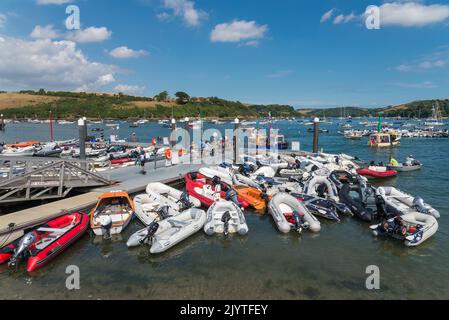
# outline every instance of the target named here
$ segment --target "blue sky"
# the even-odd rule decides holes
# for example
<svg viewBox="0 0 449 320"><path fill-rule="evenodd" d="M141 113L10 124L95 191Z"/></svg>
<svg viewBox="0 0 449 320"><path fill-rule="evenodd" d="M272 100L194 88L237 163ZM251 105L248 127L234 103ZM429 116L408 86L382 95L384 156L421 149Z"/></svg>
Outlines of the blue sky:
<svg viewBox="0 0 449 320"><path fill-rule="evenodd" d="M2 0L0 4L0 90L47 89L121 92L152 96L165 89L173 94L180 89L194 96L215 96L252 103L280 103L306 107L353 105L358 106L382 106L426 98L447 98L449 58L449 3L442 1L362 1L232 0ZM67 5L76 5L80 10L81 30L67 30L65 25ZM379 6L380 30L366 29L364 12L369 5Z"/></svg>

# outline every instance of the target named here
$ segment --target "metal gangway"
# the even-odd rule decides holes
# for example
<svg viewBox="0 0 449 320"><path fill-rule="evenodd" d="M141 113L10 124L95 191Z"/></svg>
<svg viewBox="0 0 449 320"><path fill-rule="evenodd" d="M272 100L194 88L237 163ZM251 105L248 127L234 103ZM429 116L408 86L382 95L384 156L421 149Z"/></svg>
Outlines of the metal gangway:
<svg viewBox="0 0 449 320"><path fill-rule="evenodd" d="M108 161L101 164L101 172L98 171L98 162L72 159L56 158L18 157L14 157L0 156L0 204L12 203L26 201L55 199L64 198L71 191L75 189L86 188L93 188L112 184L110 177L110 171L111 163Z"/></svg>

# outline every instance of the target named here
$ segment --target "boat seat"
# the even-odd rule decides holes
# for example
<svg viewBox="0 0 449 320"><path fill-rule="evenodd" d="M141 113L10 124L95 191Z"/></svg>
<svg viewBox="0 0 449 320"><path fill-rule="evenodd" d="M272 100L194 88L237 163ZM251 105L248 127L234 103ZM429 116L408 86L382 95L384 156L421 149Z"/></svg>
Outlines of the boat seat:
<svg viewBox="0 0 449 320"><path fill-rule="evenodd" d="M191 223L183 221L182 221L171 219L168 220L168 221L172 227L178 227L178 228L187 226Z"/></svg>
<svg viewBox="0 0 449 320"><path fill-rule="evenodd" d="M38 229L37 231L42 232L59 233L65 233L73 228L70 226L65 228L60 229L56 228L45 228L43 227Z"/></svg>

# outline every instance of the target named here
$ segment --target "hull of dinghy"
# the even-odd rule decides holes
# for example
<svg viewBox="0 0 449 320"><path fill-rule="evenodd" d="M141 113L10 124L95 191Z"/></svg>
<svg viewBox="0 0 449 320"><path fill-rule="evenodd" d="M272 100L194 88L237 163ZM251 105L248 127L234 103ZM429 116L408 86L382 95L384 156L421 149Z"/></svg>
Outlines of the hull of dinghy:
<svg viewBox="0 0 449 320"><path fill-rule="evenodd" d="M207 220L204 226L204 231L207 235L211 236L215 234L220 234L225 233L225 224L223 220L225 213L230 213L230 219L228 223L227 232L232 234L233 233L237 233L241 235L244 235L248 233L249 229L247 225L246 220L242 211L235 203L228 201L217 201L211 206L207 212Z"/></svg>

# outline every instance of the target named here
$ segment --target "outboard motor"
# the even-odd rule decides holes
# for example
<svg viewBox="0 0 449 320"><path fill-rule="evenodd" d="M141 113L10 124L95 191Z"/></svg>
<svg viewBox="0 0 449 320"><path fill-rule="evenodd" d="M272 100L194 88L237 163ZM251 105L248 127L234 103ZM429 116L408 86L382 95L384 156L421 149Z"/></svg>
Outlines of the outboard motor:
<svg viewBox="0 0 449 320"><path fill-rule="evenodd" d="M34 232L33 232L26 234L21 240L17 249L16 249L14 254L11 258L8 264L10 266L11 266L15 267L19 258L20 257L24 255L26 250L35 242L36 238L36 236Z"/></svg>
<svg viewBox="0 0 449 320"><path fill-rule="evenodd" d="M169 213L169 206L164 206L160 208L159 208L157 212L157 213L160 218L160 220L164 220L171 217Z"/></svg>
<svg viewBox="0 0 449 320"><path fill-rule="evenodd" d="M221 178L217 176L214 176L212 179L212 183L214 186L221 185Z"/></svg>
<svg viewBox="0 0 449 320"><path fill-rule="evenodd" d="M240 166L239 171L241 174L247 177L249 177L251 173L255 172L254 171L254 167L251 165L247 163L245 163Z"/></svg>
<svg viewBox="0 0 449 320"><path fill-rule="evenodd" d="M231 219L231 215L229 211L226 211L223 215L221 219L221 220L224 224L224 234L226 237L229 233L229 222Z"/></svg>
<svg viewBox="0 0 449 320"><path fill-rule="evenodd" d="M384 199L381 195L376 195L375 200L377 210L377 214L379 218L387 218L388 216L386 205L386 203Z"/></svg>
<svg viewBox="0 0 449 320"><path fill-rule="evenodd" d="M239 206L241 205L238 199L238 195L237 191L231 188L231 189L228 190L225 196L225 199L228 201L234 202L235 204Z"/></svg>
<svg viewBox="0 0 449 320"><path fill-rule="evenodd" d="M158 230L159 228L159 224L155 221L154 221L148 226L147 230L147 234L144 238L139 241L141 245L142 244L143 244L149 239L151 240L155 234Z"/></svg>
<svg viewBox="0 0 449 320"><path fill-rule="evenodd" d="M185 209L188 209L193 207L193 203L190 202L189 194L187 192L183 192L181 195L179 202Z"/></svg>
<svg viewBox="0 0 449 320"><path fill-rule="evenodd" d="M294 212L293 215L293 217L295 229L298 233L301 233L304 227L305 228L306 226L304 222L303 224L303 220L300 213L296 212Z"/></svg>
<svg viewBox="0 0 449 320"><path fill-rule="evenodd" d="M326 185L324 184L320 184L317 188L317 193L318 197L322 198L326 198L326 194L328 190Z"/></svg>
<svg viewBox="0 0 449 320"><path fill-rule="evenodd" d="M301 161L300 163L299 159L295 159L295 163L294 168L296 169L300 169L301 167Z"/></svg>
<svg viewBox="0 0 449 320"><path fill-rule="evenodd" d="M110 239L111 237L111 230L113 222L112 221L111 217L108 215L104 216L100 219L102 229L105 231L104 236L105 239Z"/></svg>
<svg viewBox="0 0 449 320"><path fill-rule="evenodd" d="M426 207L425 208L424 200L420 197L415 197L413 201L412 207L418 211L418 212L423 213L427 213L428 211Z"/></svg>

